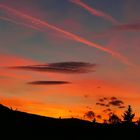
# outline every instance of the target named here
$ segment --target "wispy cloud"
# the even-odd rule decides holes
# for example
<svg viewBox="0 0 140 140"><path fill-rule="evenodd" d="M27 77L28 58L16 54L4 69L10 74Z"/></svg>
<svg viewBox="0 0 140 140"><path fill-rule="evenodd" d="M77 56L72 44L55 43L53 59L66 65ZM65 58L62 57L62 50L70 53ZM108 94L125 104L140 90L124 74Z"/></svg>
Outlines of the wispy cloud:
<svg viewBox="0 0 140 140"><path fill-rule="evenodd" d="M18 66L8 67L14 69L30 70L34 71L47 72L51 72L66 73L84 73L93 72L96 70L94 69L96 66L96 64L87 63L83 62L60 62L56 63L51 63L40 65L32 65L22 66Z"/></svg>
<svg viewBox="0 0 140 140"><path fill-rule="evenodd" d="M140 31L140 23L133 23L131 24L123 24L115 26L113 28L114 31Z"/></svg>
<svg viewBox="0 0 140 140"><path fill-rule="evenodd" d="M63 81L32 81L34 82L29 82L26 84L37 85L56 85L69 84L71 82Z"/></svg>

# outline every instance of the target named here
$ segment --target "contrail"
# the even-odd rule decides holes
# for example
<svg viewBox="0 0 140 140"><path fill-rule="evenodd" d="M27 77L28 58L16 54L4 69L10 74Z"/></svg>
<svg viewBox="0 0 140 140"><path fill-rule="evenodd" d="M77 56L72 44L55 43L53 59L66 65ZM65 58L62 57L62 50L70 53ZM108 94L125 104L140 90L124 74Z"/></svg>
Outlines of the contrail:
<svg viewBox="0 0 140 140"><path fill-rule="evenodd" d="M35 26L31 25L25 23L19 22L16 21L6 17L1 17L0 15L0 19L5 21L13 23L18 25L22 25L29 28L40 31L44 31L39 28Z"/></svg>
<svg viewBox="0 0 140 140"><path fill-rule="evenodd" d="M105 48L102 46L87 40L79 36L67 31L57 27L53 25L48 23L49 22L43 21L41 20L28 15L21 12L8 6L4 5L0 5L0 9L1 8L5 10L10 14L13 14L19 18L21 18L27 22L29 22L33 25L31 26L37 26L38 29L38 26L43 27L47 27L51 29L59 32L62 33L71 39L80 43L82 43L91 47L93 47L109 54L116 58L125 64L133 66L131 65L134 65L130 63L127 58L123 56L119 53L107 48Z"/></svg>
<svg viewBox="0 0 140 140"><path fill-rule="evenodd" d="M118 21L112 17L112 16L107 14L103 12L93 8L84 3L80 0L68 0L71 2L77 5L78 5L86 10L93 15L104 18L105 19L113 23L114 24L118 24Z"/></svg>

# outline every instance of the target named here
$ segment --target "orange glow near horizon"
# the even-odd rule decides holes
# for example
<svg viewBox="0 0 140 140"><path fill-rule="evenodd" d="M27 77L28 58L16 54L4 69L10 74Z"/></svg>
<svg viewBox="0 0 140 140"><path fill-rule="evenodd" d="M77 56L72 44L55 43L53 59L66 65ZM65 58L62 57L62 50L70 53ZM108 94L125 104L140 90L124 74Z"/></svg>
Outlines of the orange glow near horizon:
<svg viewBox="0 0 140 140"><path fill-rule="evenodd" d="M2 97L0 101L1 103L1 104L5 105L14 110L22 111L24 112L41 115L49 117L60 118L72 118L72 117L81 119L86 120L92 121L94 119L90 119L86 117L84 117L84 114L89 111L92 111L87 109L83 109L82 110L83 106L78 106L80 107L74 106L68 107L63 105L61 105L47 104L36 101L32 101L20 99L12 98L4 98ZM109 116L107 113L102 112L103 108L101 107L96 106L93 110L95 111L93 111L96 115L99 115L103 118L99 118L95 117L96 118L98 122L103 122L104 120L108 120ZM127 105L125 109L118 110L116 109L115 108L113 112L119 116L122 120L122 115L124 111L125 111L127 107ZM135 111L136 115L134 121L135 121L139 118L138 114L134 108L133 111L134 113ZM69 108L69 111L68 109Z"/></svg>
<svg viewBox="0 0 140 140"><path fill-rule="evenodd" d="M114 96L121 100L125 103L125 108L123 109L118 109L116 106L112 107L113 112L121 117L121 115L125 109L126 109L129 104L132 104L133 111L137 114L135 118L137 119L139 115L139 107L138 109L139 104L140 96L133 98L133 96L131 93L131 87L128 91L127 86L126 88L113 85L107 85L107 83L96 81L89 80L91 81L89 81L80 82L77 84L73 84L56 88L46 88L36 91L34 88L34 91L31 91L30 96L26 95L27 96L23 95L22 96L18 98L13 96L9 97L7 97L3 94L1 97L0 103L18 110L41 115L58 118L60 117L63 118L69 118L73 117L88 120L93 120L88 118L84 117L84 114L89 111L93 111L96 115L101 115L102 119L97 118L97 121L101 122L105 119L108 119L108 113L104 113L103 111L105 108L101 106L97 106L96 103L100 98L105 97L112 97L112 93L114 93L113 96ZM84 85L88 88L85 89L83 85L83 84L87 83L91 83L91 85ZM127 98L122 94L127 91ZM30 98L34 96L35 94L38 98ZM60 94L56 94L58 90ZM100 82L100 88L98 88L99 84ZM11 85L12 87L15 85Z"/></svg>

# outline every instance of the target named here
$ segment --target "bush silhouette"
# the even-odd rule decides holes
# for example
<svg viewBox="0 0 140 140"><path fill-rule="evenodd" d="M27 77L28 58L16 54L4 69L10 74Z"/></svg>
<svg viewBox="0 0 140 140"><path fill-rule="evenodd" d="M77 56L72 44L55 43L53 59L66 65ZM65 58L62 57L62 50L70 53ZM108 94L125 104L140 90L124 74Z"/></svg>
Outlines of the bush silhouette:
<svg viewBox="0 0 140 140"><path fill-rule="evenodd" d="M109 124L115 124L113 125L121 123L121 119L115 114L114 113L109 116L109 121L108 119Z"/></svg>

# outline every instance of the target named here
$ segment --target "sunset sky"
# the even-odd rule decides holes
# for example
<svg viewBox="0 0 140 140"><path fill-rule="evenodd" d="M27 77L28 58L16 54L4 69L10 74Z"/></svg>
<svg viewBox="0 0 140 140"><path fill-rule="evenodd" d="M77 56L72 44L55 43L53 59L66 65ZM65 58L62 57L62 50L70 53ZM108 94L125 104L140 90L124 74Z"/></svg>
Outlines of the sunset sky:
<svg viewBox="0 0 140 140"><path fill-rule="evenodd" d="M140 117L140 15L139 0L0 0L0 103L19 110L52 117L61 117L63 118L74 117L91 120L94 116L100 120L105 118L109 113L114 112L120 115L127 107L130 104L136 113L136 117Z"/></svg>

